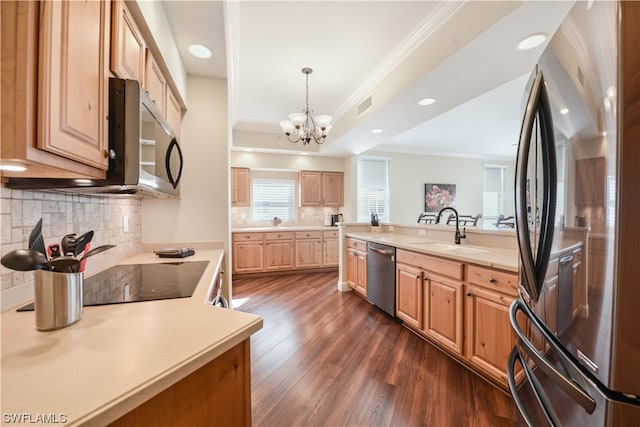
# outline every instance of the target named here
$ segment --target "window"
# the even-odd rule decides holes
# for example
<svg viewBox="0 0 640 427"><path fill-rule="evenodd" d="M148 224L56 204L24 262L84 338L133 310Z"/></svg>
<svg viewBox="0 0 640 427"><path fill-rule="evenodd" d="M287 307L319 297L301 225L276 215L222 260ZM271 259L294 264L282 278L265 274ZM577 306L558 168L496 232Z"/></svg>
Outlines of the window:
<svg viewBox="0 0 640 427"><path fill-rule="evenodd" d="M295 220L295 179L258 179L254 178L252 182L253 198L253 221L258 222L269 221L276 217L281 218L283 222Z"/></svg>
<svg viewBox="0 0 640 427"><path fill-rule="evenodd" d="M483 216L484 220L497 219L500 214L505 214L504 198L505 186L505 165L498 165L484 164L483 183Z"/></svg>
<svg viewBox="0 0 640 427"><path fill-rule="evenodd" d="M369 222L371 218L371 213L377 213L379 221L390 222L389 201L389 192L388 177L389 161L386 159L360 158L357 164L357 218L358 222Z"/></svg>

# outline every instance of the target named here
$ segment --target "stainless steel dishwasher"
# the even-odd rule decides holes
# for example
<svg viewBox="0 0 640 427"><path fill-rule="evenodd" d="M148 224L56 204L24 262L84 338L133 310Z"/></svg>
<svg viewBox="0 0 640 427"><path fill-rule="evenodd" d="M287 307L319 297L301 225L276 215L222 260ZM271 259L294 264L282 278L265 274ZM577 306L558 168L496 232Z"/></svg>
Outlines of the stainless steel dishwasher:
<svg viewBox="0 0 640 427"><path fill-rule="evenodd" d="M395 257L396 251L395 247L370 242L368 243L367 266L367 296L369 301L393 317L395 317L395 302L396 286Z"/></svg>
<svg viewBox="0 0 640 427"><path fill-rule="evenodd" d="M571 323L572 319L573 293L573 256L571 255L560 257L559 264L558 294L557 309L558 310L557 317L557 332L559 336L568 328Z"/></svg>

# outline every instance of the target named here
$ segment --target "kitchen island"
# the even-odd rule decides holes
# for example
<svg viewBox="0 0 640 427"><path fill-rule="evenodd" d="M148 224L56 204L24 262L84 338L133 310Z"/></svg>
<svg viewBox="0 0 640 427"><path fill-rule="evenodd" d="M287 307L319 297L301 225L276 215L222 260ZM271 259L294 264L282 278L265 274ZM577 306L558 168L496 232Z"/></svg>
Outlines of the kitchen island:
<svg viewBox="0 0 640 427"><path fill-rule="evenodd" d="M214 287L214 281L223 265L223 251L216 249L200 250L193 256L180 261L210 261L191 297L132 303L85 307L82 319L78 323L56 331L42 332L36 330L34 313L10 311L1 315L2 341L2 383L1 408L4 424L53 424L101 426L106 425L197 425L199 420L219 420L223 423L250 425L250 378L249 337L262 328L262 317L212 306L206 303ZM144 253L128 259L120 264L171 262L176 260L160 259L151 253Z"/></svg>

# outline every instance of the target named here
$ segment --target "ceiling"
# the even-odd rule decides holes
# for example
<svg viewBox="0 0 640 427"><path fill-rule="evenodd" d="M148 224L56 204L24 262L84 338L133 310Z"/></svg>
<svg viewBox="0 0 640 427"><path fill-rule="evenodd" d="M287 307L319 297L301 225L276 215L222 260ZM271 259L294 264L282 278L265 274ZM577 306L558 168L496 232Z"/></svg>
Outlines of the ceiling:
<svg viewBox="0 0 640 427"><path fill-rule="evenodd" d="M367 150L441 154L500 159L514 159L525 86L528 76L545 46L522 52L515 48L523 38L536 33L553 34L574 2L516 1L244 1L165 1L164 6L188 74L195 74L229 79L230 115L234 131L260 132L271 136L271 149L301 150L328 155L359 154ZM305 76L300 72L303 67L314 68L309 80L309 104L315 114L333 115L333 128L325 144L304 146L287 142L278 125L289 113L303 110L305 98ZM193 43L204 44L213 50L214 56L208 60L196 59L187 53L187 46ZM370 95L372 106L358 117L357 108ZM430 106L418 106L417 100L432 96L438 100ZM384 129L379 135L370 133L373 128Z"/></svg>

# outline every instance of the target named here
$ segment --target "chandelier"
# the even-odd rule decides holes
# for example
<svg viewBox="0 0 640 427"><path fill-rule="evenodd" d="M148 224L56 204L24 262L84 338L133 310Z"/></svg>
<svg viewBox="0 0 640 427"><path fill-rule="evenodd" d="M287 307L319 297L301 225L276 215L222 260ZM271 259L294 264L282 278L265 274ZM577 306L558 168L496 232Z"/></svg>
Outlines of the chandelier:
<svg viewBox="0 0 640 427"><path fill-rule="evenodd" d="M314 71L310 68L306 67L301 70L306 76L306 106L302 113L291 113L288 120L280 122L281 127L290 142L295 143L302 141L303 145L309 144L311 140L315 141L318 145L324 143L325 139L332 127L331 125L332 117L328 115L320 115L314 118L312 114L314 112L309 109L309 75Z"/></svg>

